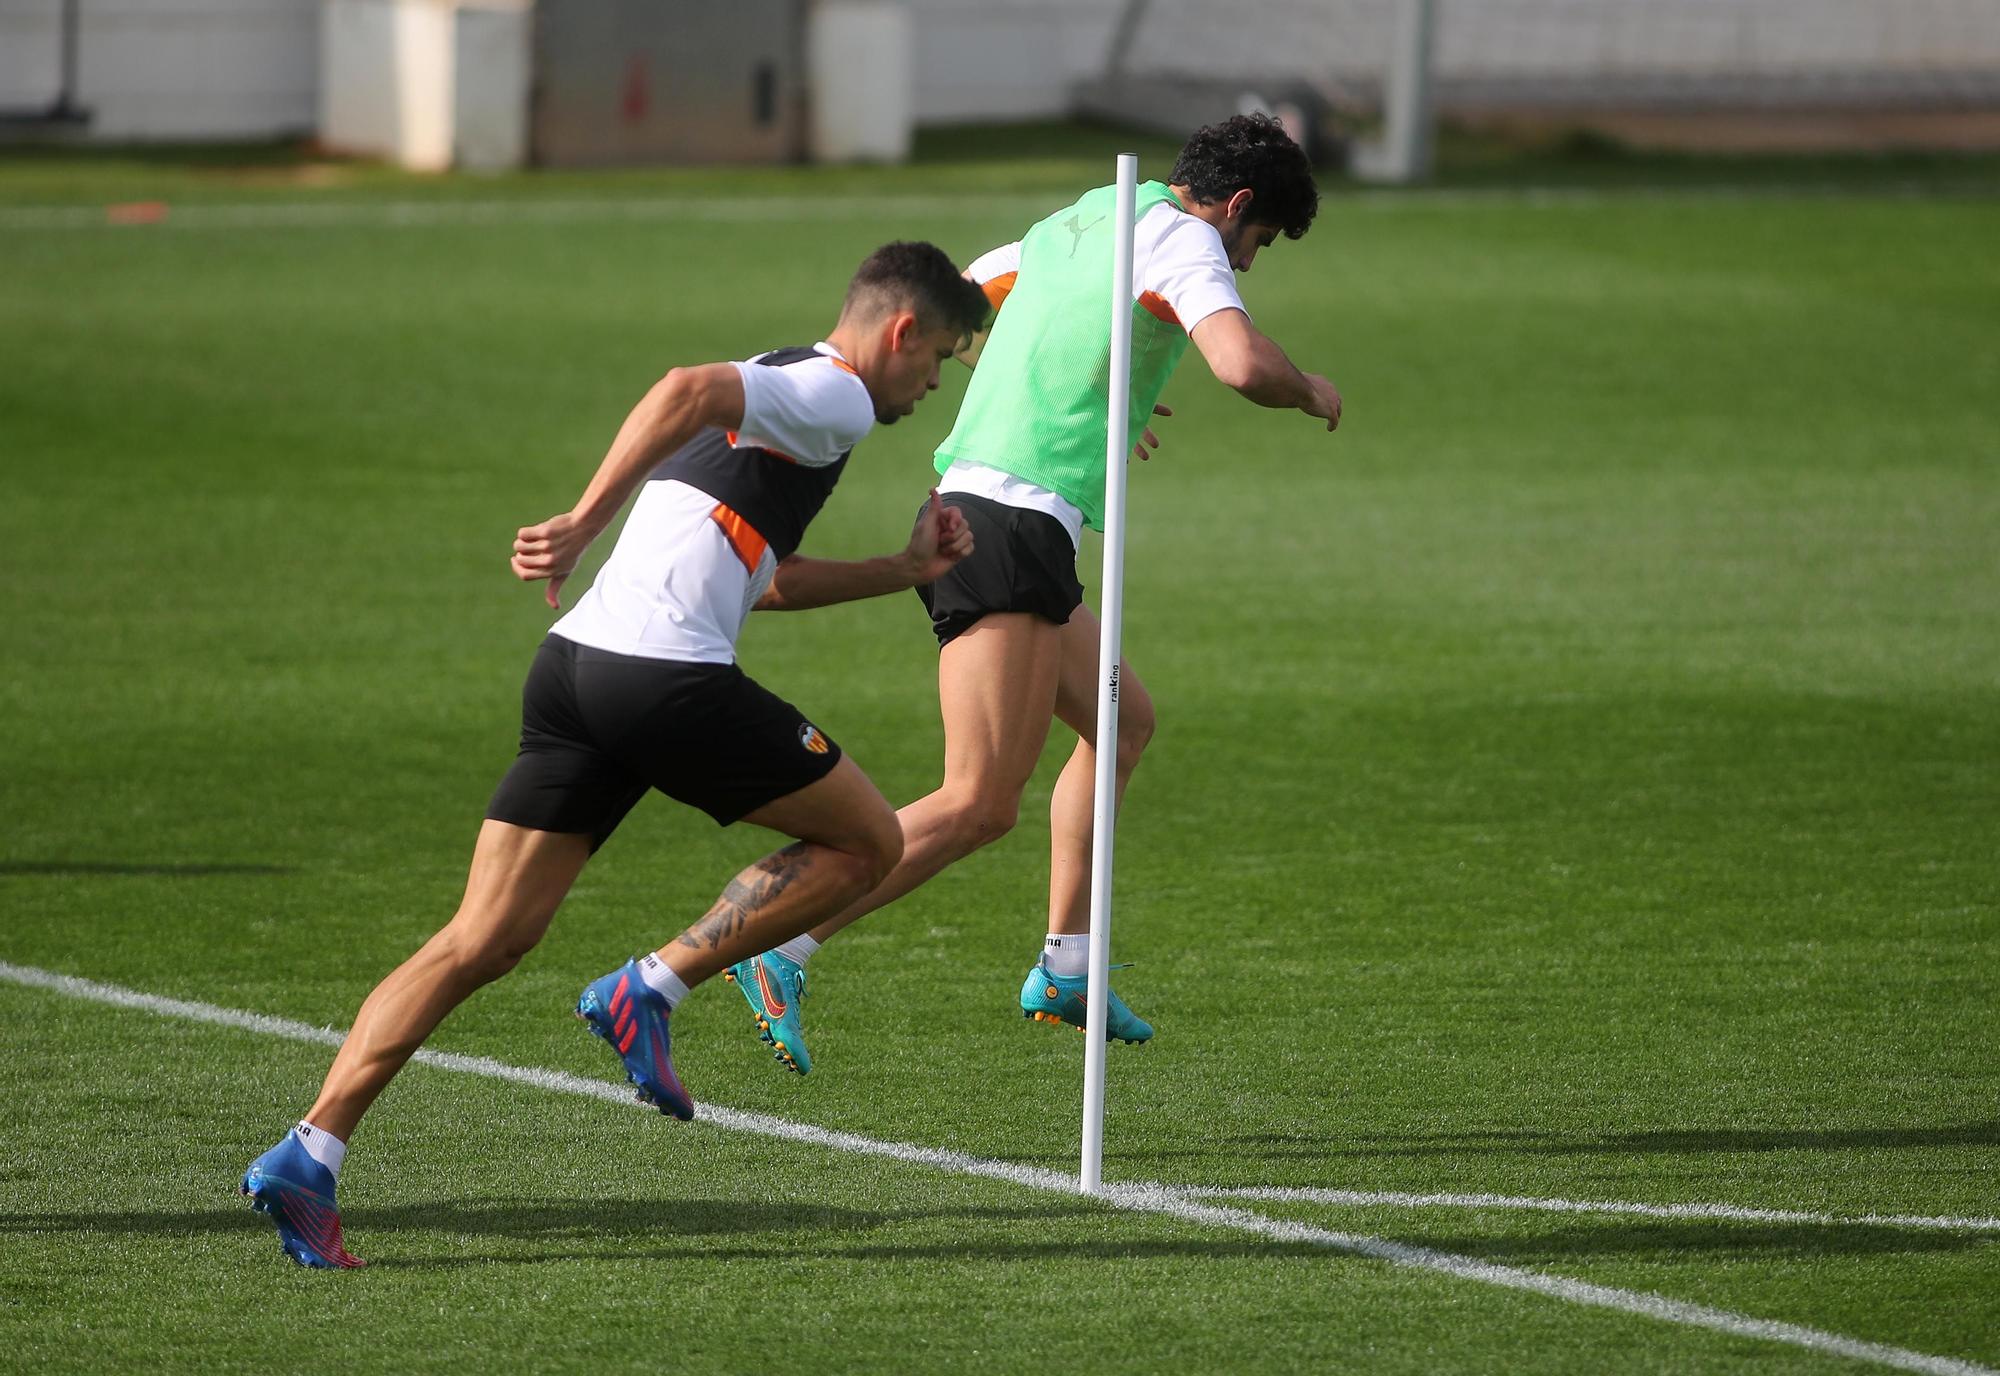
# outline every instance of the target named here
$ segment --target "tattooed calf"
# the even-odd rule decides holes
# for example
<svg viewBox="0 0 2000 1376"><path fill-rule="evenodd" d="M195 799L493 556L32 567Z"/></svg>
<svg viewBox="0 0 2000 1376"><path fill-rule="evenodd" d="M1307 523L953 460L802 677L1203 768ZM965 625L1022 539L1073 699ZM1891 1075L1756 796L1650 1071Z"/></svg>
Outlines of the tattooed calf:
<svg viewBox="0 0 2000 1376"><path fill-rule="evenodd" d="M676 939L681 944L696 949L714 949L742 931L753 913L779 896L812 865L805 843L795 843L761 859L732 879L712 910Z"/></svg>

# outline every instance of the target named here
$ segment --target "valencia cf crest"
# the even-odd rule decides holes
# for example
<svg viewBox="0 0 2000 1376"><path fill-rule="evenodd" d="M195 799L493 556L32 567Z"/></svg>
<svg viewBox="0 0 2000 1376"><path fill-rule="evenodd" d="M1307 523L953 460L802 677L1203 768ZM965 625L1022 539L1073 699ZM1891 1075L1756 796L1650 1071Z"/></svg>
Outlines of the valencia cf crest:
<svg viewBox="0 0 2000 1376"><path fill-rule="evenodd" d="M804 749L813 754L826 754L830 748L830 741L810 723L802 723L799 732L800 743Z"/></svg>

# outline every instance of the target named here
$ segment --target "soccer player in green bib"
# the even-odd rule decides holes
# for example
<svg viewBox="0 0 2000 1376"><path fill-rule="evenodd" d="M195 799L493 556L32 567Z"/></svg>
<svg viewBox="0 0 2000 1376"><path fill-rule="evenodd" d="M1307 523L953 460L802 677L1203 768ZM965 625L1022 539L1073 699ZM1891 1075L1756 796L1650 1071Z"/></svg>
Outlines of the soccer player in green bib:
<svg viewBox="0 0 2000 1376"><path fill-rule="evenodd" d="M1040 221L1020 240L977 258L966 275L981 284L998 312L987 336L966 353L976 368L953 431L937 450L938 487L974 531L975 552L934 583L919 588L940 643L939 690L946 741L943 785L898 812L905 842L902 860L876 889L805 935L732 968L766 1039L788 1048L780 1062L803 1074L812 1066L799 1023L805 963L818 946L852 921L907 894L953 862L1008 833L1055 718L1080 738L1052 795L1049 935L1019 997L1024 1016L1084 1026L1099 646L1099 622L1083 601L1075 561L1082 525L1101 528L1107 444L1114 188L1107 185ZM1140 184L1135 209L1131 419L1140 458L1158 440L1144 425L1190 342L1219 380L1259 406L1299 410L1335 429L1343 402L1327 378L1301 372L1250 320L1234 282L1280 234L1297 240L1311 224L1319 202L1308 159L1276 120L1240 115L1196 132L1181 151L1168 181ZM1152 700L1128 664L1121 664L1116 773L1120 797L1155 728ZM1129 1043L1149 1040L1154 1030L1112 993L1107 1035Z"/></svg>

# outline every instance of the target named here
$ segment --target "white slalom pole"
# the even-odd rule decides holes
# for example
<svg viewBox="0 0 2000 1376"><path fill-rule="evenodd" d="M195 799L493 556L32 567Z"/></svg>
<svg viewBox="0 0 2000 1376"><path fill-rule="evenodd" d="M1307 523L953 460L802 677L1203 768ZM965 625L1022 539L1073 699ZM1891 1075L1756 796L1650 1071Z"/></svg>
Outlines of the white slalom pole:
<svg viewBox="0 0 2000 1376"><path fill-rule="evenodd" d="M1129 451L1134 220L1137 180L1137 155L1119 154L1117 165L1112 282L1106 485L1104 498L1099 660L1090 910L1089 960L1080 1190L1095 1194L1101 1187L1105 1063L1110 956L1111 898L1115 826L1119 667L1121 650L1126 491Z"/></svg>

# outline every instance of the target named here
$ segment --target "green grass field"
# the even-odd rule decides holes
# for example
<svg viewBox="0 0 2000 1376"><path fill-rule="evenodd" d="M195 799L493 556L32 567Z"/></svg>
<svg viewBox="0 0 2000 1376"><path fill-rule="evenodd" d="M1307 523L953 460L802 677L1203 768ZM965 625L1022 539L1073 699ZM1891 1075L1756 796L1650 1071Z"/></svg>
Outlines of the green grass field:
<svg viewBox="0 0 2000 1376"><path fill-rule="evenodd" d="M1963 165L1557 171L1539 196L1477 171L1451 194L1330 194L1313 234L1262 256L1244 291L1259 322L1348 397L1340 435L1241 403L1190 361L1170 388L1164 451L1133 477L1126 647L1162 719L1119 835L1118 987L1160 1033L1148 1048L1112 1047L1105 1175L1115 1182L1727 1206L1825 1217L1670 1216L1438 1203L1212 1200L1260 1215L1884 1345L1918 1371L2000 1368L2000 523L2000 177ZM513 752L521 674L550 617L504 564L513 530L571 502L629 406L664 369L820 337L854 263L885 238L932 237L963 262L1105 176L1117 138L1082 132L1001 159L1005 138L941 140L912 168L429 181L286 161L22 157L0 162L0 448L6 475L0 962L317 1025L344 1026L371 985L451 913L482 806ZM1831 1371L1859 1366L1835 1351L1593 1306L1283 1237L413 1066L357 1135L342 1192L358 1273L299 1273L232 1191L243 1166L304 1110L329 1059L326 1047L67 997L8 977L0 991L0 1367L19 1370L394 1371L543 1368L751 1371ZM676 1022L681 1073L704 1103L1023 1167L1071 1169L1078 1144L1082 1039L1021 1021L1012 1001L1040 942L1048 788L1068 744L1057 732L1015 831L815 959L809 1080L775 1069L728 985L699 989ZM770 839L652 799L593 864L540 950L447 1022L434 1046L603 1080L617 1068L567 1014L584 981L680 929ZM935 785L940 745L928 625L912 596L751 623L745 667L816 715L898 803ZM964 383L950 372L940 395L859 450L806 552L861 557L897 547ZM163 223L106 226L103 203L159 198ZM1960 1218L1943 1228L1856 1221L1865 1214Z"/></svg>

